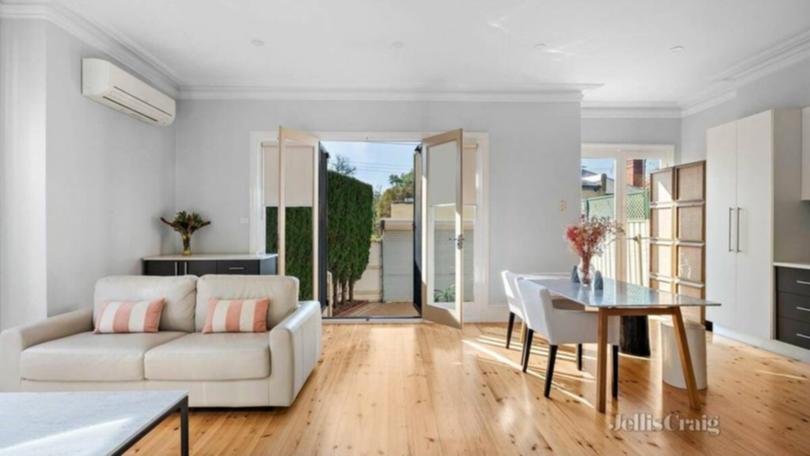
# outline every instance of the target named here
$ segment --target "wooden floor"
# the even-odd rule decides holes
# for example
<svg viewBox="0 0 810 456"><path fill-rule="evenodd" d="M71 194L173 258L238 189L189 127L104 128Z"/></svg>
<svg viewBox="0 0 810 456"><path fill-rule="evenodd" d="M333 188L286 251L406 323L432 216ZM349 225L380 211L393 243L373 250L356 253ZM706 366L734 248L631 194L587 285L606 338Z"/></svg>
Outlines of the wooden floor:
<svg viewBox="0 0 810 456"><path fill-rule="evenodd" d="M335 315L337 317L420 317L412 302L396 302L384 303L376 302L374 303L368 303L357 306Z"/></svg>
<svg viewBox="0 0 810 456"><path fill-rule="evenodd" d="M571 348L560 348L551 399L542 397L546 347L538 342L528 375L520 372L517 364L521 351L517 343L510 351L504 348L505 325L467 325L463 332L428 323L423 324L325 325L323 359L290 409L192 411L190 422L192 455L316 455L519 455L552 454L591 455L709 454L726 455L810 455L810 369L808 365L725 339L709 336L709 390L700 394L706 405L701 413L690 412L685 392L661 384L658 359L621 358L619 402L608 400L607 415L594 411L594 378L589 372L577 372ZM634 432L609 430L616 414L648 413L659 418L672 412L698 419L702 414L719 419L719 436L701 432ZM168 419L127 454L179 455L178 417ZM593 347L586 357L586 371L594 372Z"/></svg>

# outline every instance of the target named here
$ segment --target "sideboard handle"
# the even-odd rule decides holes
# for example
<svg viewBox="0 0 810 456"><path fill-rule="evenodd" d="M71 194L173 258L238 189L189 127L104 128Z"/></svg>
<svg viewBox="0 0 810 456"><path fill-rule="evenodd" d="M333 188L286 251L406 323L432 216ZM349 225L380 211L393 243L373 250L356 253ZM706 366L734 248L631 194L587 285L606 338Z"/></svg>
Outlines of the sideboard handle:
<svg viewBox="0 0 810 456"><path fill-rule="evenodd" d="M796 333L796 336L801 338L810 340L810 336L800 333Z"/></svg>
<svg viewBox="0 0 810 456"><path fill-rule="evenodd" d="M241 266L239 267L229 267L228 270L231 271L243 271L247 268Z"/></svg>
<svg viewBox="0 0 810 456"><path fill-rule="evenodd" d="M796 309L801 311L810 312L810 308L808 308L800 306L796 306Z"/></svg>
<svg viewBox="0 0 810 456"><path fill-rule="evenodd" d="M796 280L796 283L802 285L806 285L810 286L810 281L798 280Z"/></svg>

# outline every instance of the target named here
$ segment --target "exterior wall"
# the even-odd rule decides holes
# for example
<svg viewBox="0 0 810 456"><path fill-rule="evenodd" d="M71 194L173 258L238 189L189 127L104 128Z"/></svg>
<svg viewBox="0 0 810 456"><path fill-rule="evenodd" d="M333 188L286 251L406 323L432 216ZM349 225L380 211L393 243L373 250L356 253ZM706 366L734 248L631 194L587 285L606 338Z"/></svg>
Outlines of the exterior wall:
<svg viewBox="0 0 810 456"><path fill-rule="evenodd" d="M382 298L382 279L381 242L376 240L371 242L369 257L369 263L361 277L355 284L354 293L355 300L363 300L373 302L379 302Z"/></svg>

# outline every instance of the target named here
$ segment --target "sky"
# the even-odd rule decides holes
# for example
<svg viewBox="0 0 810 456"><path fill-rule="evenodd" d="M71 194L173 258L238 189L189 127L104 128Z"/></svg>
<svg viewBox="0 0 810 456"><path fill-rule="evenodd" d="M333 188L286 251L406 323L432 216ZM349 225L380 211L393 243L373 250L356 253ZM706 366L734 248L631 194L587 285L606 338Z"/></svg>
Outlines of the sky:
<svg viewBox="0 0 810 456"><path fill-rule="evenodd" d="M354 177L364 182L371 184L375 190L383 190L389 187L389 174L400 174L410 171L413 167L413 153L417 143L387 143L365 142L325 141L321 142L330 156L330 163L334 163L337 156L343 156L349 159L352 166L356 167L356 173Z"/></svg>

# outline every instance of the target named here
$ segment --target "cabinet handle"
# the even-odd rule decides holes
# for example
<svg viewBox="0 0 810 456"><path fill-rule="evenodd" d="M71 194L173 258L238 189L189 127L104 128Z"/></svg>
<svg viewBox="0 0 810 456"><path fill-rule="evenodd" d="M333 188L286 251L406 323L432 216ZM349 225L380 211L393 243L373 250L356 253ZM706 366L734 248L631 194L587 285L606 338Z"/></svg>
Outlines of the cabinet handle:
<svg viewBox="0 0 810 456"><path fill-rule="evenodd" d="M810 336L800 333L796 333L796 336L801 338L810 340Z"/></svg>
<svg viewBox="0 0 810 456"><path fill-rule="evenodd" d="M808 312L810 312L810 308L803 307L801 306L796 306L796 310Z"/></svg>
<svg viewBox="0 0 810 456"><path fill-rule="evenodd" d="M740 245L740 218L741 208L737 207L736 212L736 252L741 252Z"/></svg>
<svg viewBox="0 0 810 456"><path fill-rule="evenodd" d="M243 267L229 267L228 270L231 271L243 271L247 268Z"/></svg>
<svg viewBox="0 0 810 456"><path fill-rule="evenodd" d="M179 272L179 264L178 262L174 262L174 275L177 276Z"/></svg>
<svg viewBox="0 0 810 456"><path fill-rule="evenodd" d="M188 275L188 262L184 262L184 275Z"/></svg>
<svg viewBox="0 0 810 456"><path fill-rule="evenodd" d="M729 252L733 252L732 243L732 220L733 208L729 207L728 220L728 250Z"/></svg>
<svg viewBox="0 0 810 456"><path fill-rule="evenodd" d="M798 280L796 280L796 283L800 285L805 285L810 286L810 281Z"/></svg>

